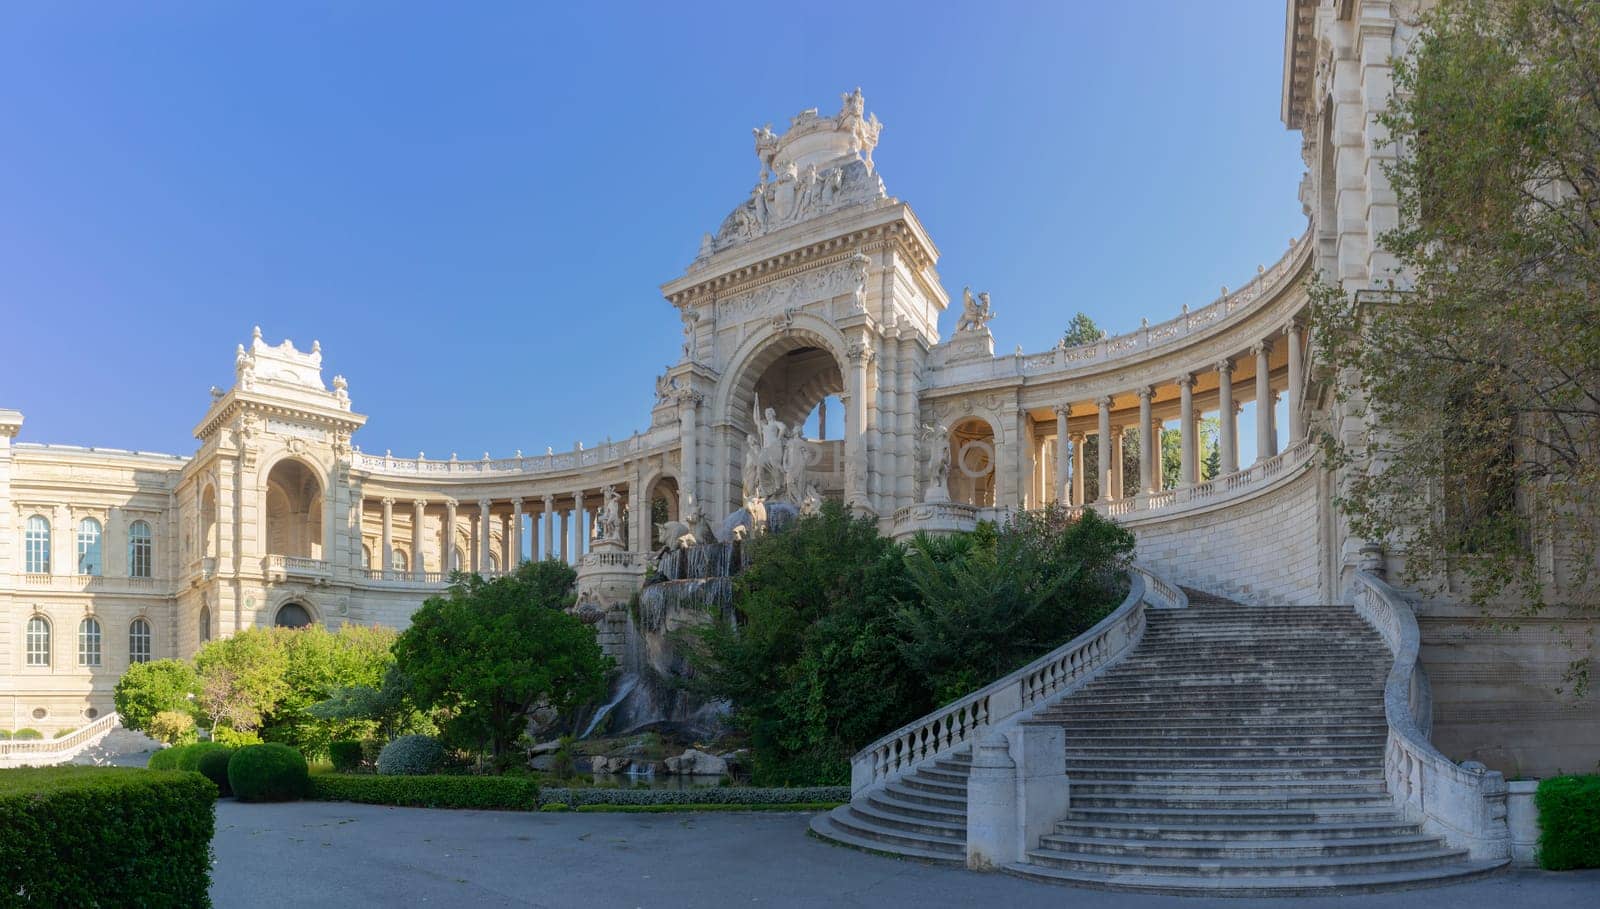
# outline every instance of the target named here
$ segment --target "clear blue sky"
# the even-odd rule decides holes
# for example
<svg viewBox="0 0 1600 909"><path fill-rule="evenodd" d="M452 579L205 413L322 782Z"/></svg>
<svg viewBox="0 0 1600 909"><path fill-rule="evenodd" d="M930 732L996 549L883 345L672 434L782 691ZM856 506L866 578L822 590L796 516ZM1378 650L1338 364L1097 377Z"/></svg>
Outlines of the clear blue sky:
<svg viewBox="0 0 1600 909"><path fill-rule="evenodd" d="M841 92L859 85L885 126L876 160L889 192L912 204L944 255L938 269L953 294L965 283L993 294L997 350L1048 348L1077 309L1116 332L1202 304L1276 259L1305 224L1298 205L1299 139L1279 123L1283 3L932 3L924 1L810 8L747 4L49 3L0 6L0 405L25 411L24 440L190 453L209 387L232 382L233 350L258 322L269 340L322 341L326 377L347 375L355 408L371 418L356 440L367 451L471 457L623 437L647 424L653 376L678 355L681 326L657 286L676 276L758 176L749 128L816 105L831 114Z"/></svg>

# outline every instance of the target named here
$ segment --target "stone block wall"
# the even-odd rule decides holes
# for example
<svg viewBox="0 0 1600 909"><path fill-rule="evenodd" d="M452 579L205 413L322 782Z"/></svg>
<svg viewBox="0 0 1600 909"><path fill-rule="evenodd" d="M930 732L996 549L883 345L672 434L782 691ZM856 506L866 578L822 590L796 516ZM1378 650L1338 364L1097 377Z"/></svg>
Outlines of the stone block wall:
<svg viewBox="0 0 1600 909"><path fill-rule="evenodd" d="M1121 522L1137 537L1137 558L1181 585L1225 595L1251 605L1313 604L1331 602L1322 577L1322 512L1319 494L1319 473L1314 469L1306 469L1245 498L1230 498L1209 507L1175 513L1130 516Z"/></svg>

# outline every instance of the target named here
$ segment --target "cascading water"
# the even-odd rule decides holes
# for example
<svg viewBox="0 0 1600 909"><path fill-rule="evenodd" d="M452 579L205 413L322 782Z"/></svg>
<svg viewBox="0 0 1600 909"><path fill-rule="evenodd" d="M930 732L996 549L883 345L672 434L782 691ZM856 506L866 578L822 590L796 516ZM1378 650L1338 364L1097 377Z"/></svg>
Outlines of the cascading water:
<svg viewBox="0 0 1600 909"><path fill-rule="evenodd" d="M693 672L671 641L673 633L717 621L731 621L732 575L742 568L743 549L736 541L695 545L663 554L655 576L640 591L636 616L630 611L625 635L626 645L620 672L612 684L611 697L588 724L582 737L592 734L609 716L608 732L621 735L650 724L664 722L679 725L699 735L715 735L727 710L726 703L705 701L692 695L679 682Z"/></svg>

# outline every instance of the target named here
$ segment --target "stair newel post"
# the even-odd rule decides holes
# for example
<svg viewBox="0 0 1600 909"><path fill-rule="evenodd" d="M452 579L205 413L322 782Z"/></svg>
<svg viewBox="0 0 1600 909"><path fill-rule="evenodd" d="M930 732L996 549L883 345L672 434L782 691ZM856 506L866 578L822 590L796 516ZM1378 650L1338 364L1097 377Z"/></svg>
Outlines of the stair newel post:
<svg viewBox="0 0 1600 909"><path fill-rule="evenodd" d="M1065 730L1061 725L1049 722L1023 722L1013 734L1012 754L1016 767L1016 823L1018 827L1018 861L1026 860L1026 851L1038 847L1043 837L1053 832L1057 822L1067 814L1070 802L1070 786L1066 771Z"/></svg>
<svg viewBox="0 0 1600 909"><path fill-rule="evenodd" d="M990 871L1009 863L1020 861L1024 851L1018 840L1020 829L1017 810L1017 767L1010 754L1010 744L1003 733L990 729L975 744L967 788L966 864L971 870Z"/></svg>

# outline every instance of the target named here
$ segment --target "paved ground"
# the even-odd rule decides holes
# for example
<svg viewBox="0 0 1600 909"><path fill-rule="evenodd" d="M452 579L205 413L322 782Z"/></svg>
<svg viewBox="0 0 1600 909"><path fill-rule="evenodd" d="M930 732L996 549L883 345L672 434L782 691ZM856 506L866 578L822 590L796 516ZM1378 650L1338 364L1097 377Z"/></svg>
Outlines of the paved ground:
<svg viewBox="0 0 1600 909"><path fill-rule="evenodd" d="M805 836L805 814L549 814L403 809L332 803L245 805L226 799L218 803L213 897L218 907L366 906L717 907L735 906L990 907L997 909L1071 905L1072 909L1289 905L1288 901L1221 901L1187 898L1157 898L1060 887L876 856L826 844ZM1295 907L1355 909L1429 909L1600 906L1600 871L1559 874L1523 872L1460 885L1394 894L1298 901Z"/></svg>

